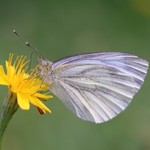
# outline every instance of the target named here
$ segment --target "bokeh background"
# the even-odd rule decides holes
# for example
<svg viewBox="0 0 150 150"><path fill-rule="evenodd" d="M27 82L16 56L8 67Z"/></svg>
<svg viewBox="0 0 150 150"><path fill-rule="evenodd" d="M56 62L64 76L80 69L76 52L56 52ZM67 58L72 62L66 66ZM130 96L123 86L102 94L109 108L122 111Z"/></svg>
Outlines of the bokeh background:
<svg viewBox="0 0 150 150"><path fill-rule="evenodd" d="M29 48L25 46L21 40L12 33L12 30L15 29L23 35L29 41L37 47L42 55L53 61L65 56L72 55L79 53L90 52L112 51L129 52L144 58L150 62L150 0L75 0L12 0L0 0L0 64L4 64L4 61L8 58L8 54L13 52L17 55L26 55L29 57L31 52ZM74 116L56 97L50 100L45 104L52 110L52 114L47 114L43 116L39 115L33 106L29 111L18 110L11 121L5 133L3 141L3 150L77 150L150 150L150 74L148 73L143 86L139 93L135 96L133 101L127 109L117 117L110 121L99 125L83 121ZM7 88L0 86L0 104L2 104ZM34 57L32 61L33 65L37 63L36 57Z"/></svg>

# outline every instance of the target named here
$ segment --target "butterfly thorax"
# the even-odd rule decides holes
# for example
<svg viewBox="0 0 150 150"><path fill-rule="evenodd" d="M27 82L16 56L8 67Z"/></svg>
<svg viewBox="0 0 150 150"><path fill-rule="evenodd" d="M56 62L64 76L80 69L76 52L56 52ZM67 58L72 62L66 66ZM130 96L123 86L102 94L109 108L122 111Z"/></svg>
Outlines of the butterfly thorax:
<svg viewBox="0 0 150 150"><path fill-rule="evenodd" d="M45 59L41 57L37 60L39 61L39 73L41 77L42 78L44 83L47 84L51 84L52 83L51 74L52 70L51 67L53 63L52 62Z"/></svg>

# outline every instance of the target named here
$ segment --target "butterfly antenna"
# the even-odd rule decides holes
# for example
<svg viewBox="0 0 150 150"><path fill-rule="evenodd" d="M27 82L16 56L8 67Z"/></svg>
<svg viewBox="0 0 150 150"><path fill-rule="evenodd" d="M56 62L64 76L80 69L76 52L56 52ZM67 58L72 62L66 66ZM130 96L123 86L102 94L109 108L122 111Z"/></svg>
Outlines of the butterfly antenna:
<svg viewBox="0 0 150 150"><path fill-rule="evenodd" d="M33 49L33 50L38 57L40 57L40 54L37 48L32 45L21 35L15 30L13 30L13 33L16 35L25 42L25 45L32 49Z"/></svg>
<svg viewBox="0 0 150 150"><path fill-rule="evenodd" d="M29 62L29 68L28 66L30 72L31 68L31 65L32 61ZM32 58L34 51L32 51L32 53L30 55L30 60L32 60Z"/></svg>

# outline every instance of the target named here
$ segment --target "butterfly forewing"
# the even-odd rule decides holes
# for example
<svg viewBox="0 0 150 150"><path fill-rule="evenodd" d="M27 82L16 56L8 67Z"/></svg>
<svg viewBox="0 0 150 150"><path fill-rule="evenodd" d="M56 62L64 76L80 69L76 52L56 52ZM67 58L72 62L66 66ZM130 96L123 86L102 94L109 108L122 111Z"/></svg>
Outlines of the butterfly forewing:
<svg viewBox="0 0 150 150"><path fill-rule="evenodd" d="M104 122L113 118L127 107L135 94L140 88L144 81L145 76L147 72L148 66L148 62L136 56L125 53L107 52L102 53L95 53L78 55L62 59L54 63L51 67L51 73L47 74L51 77L52 83L49 87L50 91L51 91L72 111L80 118L85 120L90 121L97 123Z"/></svg>

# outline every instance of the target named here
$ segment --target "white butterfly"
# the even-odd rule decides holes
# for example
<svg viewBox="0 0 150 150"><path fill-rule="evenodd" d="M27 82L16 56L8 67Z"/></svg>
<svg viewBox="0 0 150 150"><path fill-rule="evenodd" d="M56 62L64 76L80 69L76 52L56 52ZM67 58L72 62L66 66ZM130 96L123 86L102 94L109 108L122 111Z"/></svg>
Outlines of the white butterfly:
<svg viewBox="0 0 150 150"><path fill-rule="evenodd" d="M136 56L130 54L117 52L104 52L102 53L97 53L83 54L70 57L62 59L53 63L45 59L40 57L39 62L40 73L43 79L43 82L49 84L49 90L53 93L73 112L81 119L97 123L101 123L109 120L113 118L121 112L128 106L131 101L133 97L138 91L141 87L144 81L148 68L148 62Z"/></svg>
<svg viewBox="0 0 150 150"><path fill-rule="evenodd" d="M97 123L101 123L109 120L115 117L127 107L131 101L134 95L138 92L142 85L148 69L149 65L147 61L134 55L126 53L114 52L105 52L101 53L94 53L84 54L68 57L55 62L54 63L42 57L38 57L40 72L43 82L49 85L48 89L64 102L63 103L81 119ZM28 47L33 49L37 56L39 56L39 51L32 45L28 42L25 42ZM15 30L12 31L24 41L27 41Z"/></svg>

